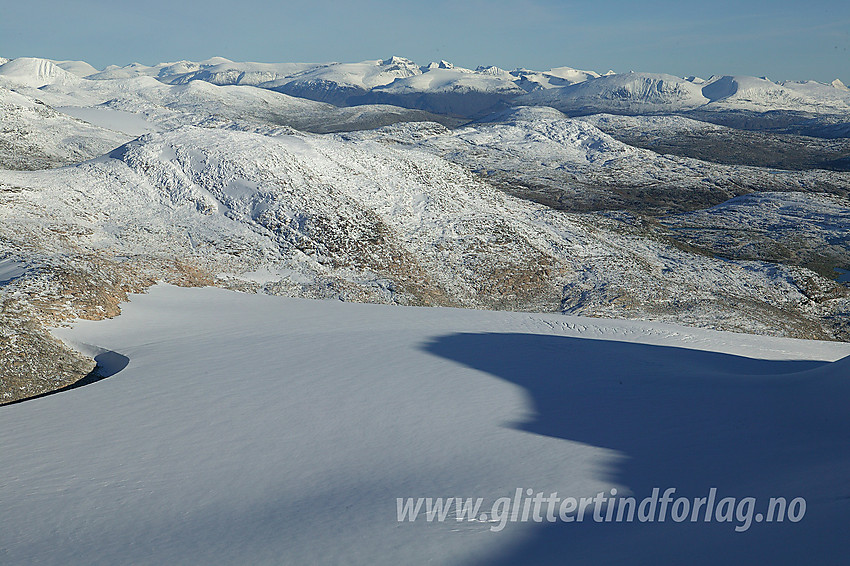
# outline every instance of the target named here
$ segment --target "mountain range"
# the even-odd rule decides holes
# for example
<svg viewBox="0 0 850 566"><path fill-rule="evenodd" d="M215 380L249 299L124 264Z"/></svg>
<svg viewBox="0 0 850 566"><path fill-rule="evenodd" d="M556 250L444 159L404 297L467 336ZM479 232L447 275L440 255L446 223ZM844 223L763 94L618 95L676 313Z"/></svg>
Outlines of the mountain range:
<svg viewBox="0 0 850 566"><path fill-rule="evenodd" d="M12 332L2 343L5 399L25 397L71 382L93 363L49 337L47 327L74 319L114 316L126 295L160 281L305 297L401 304L560 312L590 316L649 319L744 332L833 340L848 338L847 248L850 141L844 136L850 92L839 83L775 83L750 77L681 78L644 73L602 74L563 67L546 71L459 68L445 61L419 66L406 58L392 58L351 64L237 63L225 59L96 69L82 62L20 58L0 63L0 252L4 324Z"/></svg>

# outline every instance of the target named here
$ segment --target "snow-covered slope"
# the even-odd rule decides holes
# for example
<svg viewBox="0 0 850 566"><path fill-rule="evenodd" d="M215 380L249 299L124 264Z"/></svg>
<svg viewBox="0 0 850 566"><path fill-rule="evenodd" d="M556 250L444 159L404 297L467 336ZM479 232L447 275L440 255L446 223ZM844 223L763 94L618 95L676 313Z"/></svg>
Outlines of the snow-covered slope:
<svg viewBox="0 0 850 566"><path fill-rule="evenodd" d="M374 87L384 85L398 78L408 77L422 72L416 64L405 58L394 56L384 60L373 60L356 63L333 63L318 65L262 83L257 86L300 97L330 103L340 106L347 106L353 104L355 98L362 96Z"/></svg>
<svg viewBox="0 0 850 566"><path fill-rule="evenodd" d="M633 146L649 149L662 154L671 154L731 165L750 165L775 169L796 170L826 169L838 171L850 171L850 140L843 138L819 138L789 134L781 134L737 129L676 115L629 116L606 114L596 114L580 117L618 140Z"/></svg>
<svg viewBox="0 0 850 566"><path fill-rule="evenodd" d="M684 240L727 257L789 262L810 267L829 277L835 277L834 268L850 269L850 201L830 195L797 193L793 192L779 193L764 192L736 198L711 208L670 217L663 220Z"/></svg>
<svg viewBox="0 0 850 566"><path fill-rule="evenodd" d="M374 88L361 100L418 108L438 113L467 116L478 115L526 92L515 84L515 77L508 73L493 72L493 68L487 68L477 71L456 67L444 61L427 67L423 73L397 79L389 84Z"/></svg>
<svg viewBox="0 0 850 566"><path fill-rule="evenodd" d="M840 80L836 79L832 83L826 84L811 80L803 81L784 81L779 84L786 89L803 95L810 99L814 99L819 103L828 102L833 104L837 107L850 108L850 90Z"/></svg>
<svg viewBox="0 0 850 566"><path fill-rule="evenodd" d="M249 85L254 86L264 83L268 83L307 71L320 65L316 64L294 63L267 63L235 62L220 58L199 65L199 69L183 73L184 69L171 67L158 71L156 75L162 81L171 84L184 84L194 80L201 80L218 85Z"/></svg>
<svg viewBox="0 0 850 566"><path fill-rule="evenodd" d="M848 335L840 314L847 306L846 288L798 265L780 266L762 261L726 261L676 240L652 215L698 210L756 190L848 193L848 175L824 170L791 172L722 165L635 148L614 139L589 122L616 127L611 116L576 122L551 107L510 108L453 131L432 121L336 135L307 135L293 129L340 132L429 118L427 113L374 104L342 108L243 84L222 86L186 78L205 71L228 73L241 65L218 58L199 63L185 62L124 69L132 78L83 79L48 61L23 59L5 63L2 76L9 167L47 167L102 156L65 169L32 173L0 172L0 260L20 271L0 285L1 322L28 343L0 341L0 373L18 397L36 393L49 376L70 376L64 369L41 361L66 360L78 370L86 363L36 331L42 325L80 317L112 316L124 294L161 280L190 285L216 285L286 295L407 304L431 304L555 311L601 316L652 318L710 327L803 337L838 338ZM309 67L296 71L333 85L400 93L432 102L445 95L472 110L515 88L521 75L496 68L460 69L444 62L414 69L410 61L394 58L346 66ZM547 90L552 92L621 80L622 76L593 77L561 68L545 80L584 81ZM678 91L664 80L639 92L658 104ZM663 116L658 124L675 123L681 133L698 122ZM707 85L693 79L679 94ZM284 67L254 69L257 73L287 72Z"/></svg>
<svg viewBox="0 0 850 566"><path fill-rule="evenodd" d="M283 294L414 304L436 304L565 311L603 316L641 316L725 328L818 337L831 335L820 319L842 306L844 299L813 305L794 281L813 275L763 263L731 263L687 252L606 218L571 215L505 195L427 147L402 147L388 139L351 136L270 135L186 127L168 133L149 134L103 158L68 169L31 173L0 172L2 186L18 188L4 197L2 233L13 254L17 242L28 242L34 267L52 261L87 264L90 257L156 278L157 268L144 263L151 259L189 264L222 284ZM555 162L594 161L612 156L600 143L621 146L597 130L593 138L582 137L592 126L578 122L554 128L544 137L543 125L493 126L494 130L467 130L435 138L434 143L476 143L483 149L527 144L527 136L540 139L529 148L544 148ZM74 314L73 299L55 308ZM82 234L70 245L62 234ZM743 308L736 297L747 298Z"/></svg>
<svg viewBox="0 0 850 566"><path fill-rule="evenodd" d="M67 86L74 86L80 82L80 77L62 68L51 61L44 59L22 57L7 62L0 65L0 86L24 86L37 88L50 84L57 84Z"/></svg>
<svg viewBox="0 0 850 566"><path fill-rule="evenodd" d="M437 116L420 111L394 107L371 105L353 108L342 108L249 86L217 86L202 80L191 81L184 84L168 85L151 77L142 75L134 78L92 80L78 79L72 84L61 82L36 88L27 85L38 84L37 68L21 68L14 88L20 92L84 120L132 135L186 125L246 128L289 126L304 130L322 132L372 128L407 120L441 119Z"/></svg>
<svg viewBox="0 0 850 566"><path fill-rule="evenodd" d="M421 74L422 70L412 61L402 57L394 56L384 60L365 61L358 63L332 63L298 73L295 77L296 82L317 81L323 81L331 83L343 88L355 88L365 91L375 87L388 84L397 79L409 77Z"/></svg>
<svg viewBox="0 0 850 566"><path fill-rule="evenodd" d="M101 155L128 141L129 137L119 132L100 128L58 112L38 101L0 86L0 168L7 169L34 169L55 167L85 160Z"/></svg>
<svg viewBox="0 0 850 566"><path fill-rule="evenodd" d="M596 78L601 75L593 71L588 71L580 70L565 66L561 66L549 70L543 73L549 80L550 84L554 85L563 84L563 85L580 83L592 78Z"/></svg>
<svg viewBox="0 0 850 566"><path fill-rule="evenodd" d="M600 112L631 113L673 112L692 109L710 102L702 93L700 86L681 78L663 74L641 73L627 73L604 76L583 81L577 84L532 92L518 99L517 104L550 106L571 114L588 114Z"/></svg>
<svg viewBox="0 0 850 566"><path fill-rule="evenodd" d="M640 149L618 141L591 124L594 119L574 120L549 107L519 107L489 116L480 122L453 130L421 124L402 124L377 132L364 132L352 135L361 138L386 138L399 144L421 148L464 166L512 192L561 209L579 211L625 208L638 211L692 210L720 203L734 196L755 190L818 190L847 194L850 189L850 174L821 171L769 171L753 167L722 165ZM662 117L657 120L687 128L694 124L709 128L719 127L681 118Z"/></svg>
<svg viewBox="0 0 850 566"><path fill-rule="evenodd" d="M795 126L800 133L833 137L824 127L835 129L835 124L845 121L850 104L850 92L836 85L824 85L813 81L776 83L763 78L744 76L715 76L706 81L696 78L684 79L670 75L633 72L588 78L578 83L560 87L537 89L513 100L512 104L552 106L570 115L585 115L599 113L609 113L630 115L692 113L697 117L748 129L774 129ZM807 126L805 133L798 129Z"/></svg>
<svg viewBox="0 0 850 566"><path fill-rule="evenodd" d="M125 369L92 385L0 409L0 501L0 556L5 565L131 564L421 564L672 563L686 558L689 564L802 563L816 555L821 563L840 563L850 550L843 534L850 511L840 486L850 472L847 456L847 345L732 335L651 323L594 320L550 315L403 308L253 296L212 289L154 288L149 295L134 297L117 320L78 324L60 335ZM481 497L486 514L498 497L513 498L517 489L566 498L594 497L599 492L647 498L654 487L676 489L674 497L705 498L714 487L718 497L757 498L750 514L765 513L770 497L805 498L805 515L800 522L746 522L747 514L697 523L672 521L669 506L664 521L604 524L592 520L592 506L581 523L545 520L547 503L540 508L541 521L494 523L490 517L458 521L452 508L445 521L398 522L397 498Z"/></svg>
<svg viewBox="0 0 850 566"><path fill-rule="evenodd" d="M79 77L86 77L97 73L99 71L90 64L84 61L53 61L57 66Z"/></svg>
<svg viewBox="0 0 850 566"><path fill-rule="evenodd" d="M834 87L821 88L809 83L788 83L780 85L763 78L740 76L712 77L702 88L703 95L711 101L712 105L718 109L750 110L763 112L773 110L811 111L816 112L829 110L834 111L847 111L850 107L850 94Z"/></svg>
<svg viewBox="0 0 850 566"><path fill-rule="evenodd" d="M468 116L475 115L529 90L574 84L600 75L594 72L562 67L543 72L523 70L509 72L490 65L473 70L457 67L444 60L420 67L410 59L394 56L383 60L373 60L356 63L294 64L240 63L218 59L196 63L188 62L166 63L150 67L134 64L121 68L108 68L103 72L90 75L91 79L109 79L151 76L170 84L184 84L198 80L220 85L253 85L300 97L344 106L374 103L393 104L435 112Z"/></svg>
<svg viewBox="0 0 850 566"><path fill-rule="evenodd" d="M214 57L207 60L196 62L188 61L166 62L151 66L144 65L136 62L123 66L111 65L99 72L86 76L95 80L108 80L134 78L142 76L156 77L166 82L177 80L181 77L201 71L218 68L242 65L251 66L261 66L261 63L235 63L223 57ZM298 68L296 64L289 64L283 63L283 68L287 70Z"/></svg>
<svg viewBox="0 0 850 566"><path fill-rule="evenodd" d="M786 129L793 132L828 137L845 136L842 119L850 108L850 91L838 80L829 85L810 81L787 81L775 83L767 79L745 76L714 76L707 80L694 77L682 78L660 73L598 73L564 66L542 71L523 69L507 71L494 66L481 66L474 70L457 67L445 61L419 66L409 59L394 56L386 59L349 63L264 63L236 62L219 57L199 62L183 61L147 66L136 63L92 73L90 66L81 62L60 62L77 75L95 79L123 79L145 76L170 84L185 84L199 80L218 85L252 85L303 98L345 106L381 103L470 118L478 118L488 111L498 110L508 104L552 106L570 115L583 115L604 112L632 115L699 112L727 125L748 129ZM27 78L31 82L56 82L55 78ZM53 76L54 72L41 69L34 76ZM34 73L30 70L23 74L29 77Z"/></svg>

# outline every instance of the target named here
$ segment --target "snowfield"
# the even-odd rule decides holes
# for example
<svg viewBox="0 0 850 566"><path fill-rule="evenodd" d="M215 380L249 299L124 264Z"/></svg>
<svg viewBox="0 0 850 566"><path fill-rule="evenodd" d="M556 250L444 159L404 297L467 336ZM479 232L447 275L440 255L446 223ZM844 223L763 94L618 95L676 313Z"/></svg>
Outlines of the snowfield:
<svg viewBox="0 0 850 566"><path fill-rule="evenodd" d="M0 558L4 564L302 564L306 563L405 564L541 563L546 560L601 563L670 561L685 556L693 564L742 563L751 558L788 565L817 555L818 563L835 564L849 551L843 532L848 516L847 399L847 344L755 337L658 324L519 313L364 305L251 295L213 289L160 287L133 298L116 320L80 323L56 333L65 340L129 357L127 368L95 384L0 409L0 501ZM734 532L737 523L510 523L498 533L486 522L397 522L396 497L503 497L520 487L578 497L616 488L643 498L656 486L677 488L677 494L698 498L715 486L725 497L805 497L806 515L800 523L753 524L748 532Z"/></svg>

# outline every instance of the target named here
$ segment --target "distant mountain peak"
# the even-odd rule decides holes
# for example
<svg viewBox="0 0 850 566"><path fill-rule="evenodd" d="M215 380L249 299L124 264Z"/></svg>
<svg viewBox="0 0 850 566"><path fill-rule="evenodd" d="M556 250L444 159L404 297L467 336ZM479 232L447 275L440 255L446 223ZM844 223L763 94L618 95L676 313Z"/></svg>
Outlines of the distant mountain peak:
<svg viewBox="0 0 850 566"><path fill-rule="evenodd" d="M507 71L496 66L479 66L474 70L477 72L497 76L506 75L510 75Z"/></svg>
<svg viewBox="0 0 850 566"><path fill-rule="evenodd" d="M380 65L385 66L397 65L402 66L415 66L415 63L411 60L407 58L393 55L389 58L380 61Z"/></svg>
<svg viewBox="0 0 850 566"><path fill-rule="evenodd" d="M14 82L36 88L49 84L73 84L81 79L77 76L63 69L50 60L40 58L22 57L1 63L0 74Z"/></svg>
<svg viewBox="0 0 850 566"><path fill-rule="evenodd" d="M434 69L453 69L455 65L445 60L441 60L438 62L433 62L429 63L425 69L429 70Z"/></svg>
<svg viewBox="0 0 850 566"><path fill-rule="evenodd" d="M215 65L226 64L233 63L233 61L224 57L218 56L214 56L204 61L202 61L201 64L214 66Z"/></svg>

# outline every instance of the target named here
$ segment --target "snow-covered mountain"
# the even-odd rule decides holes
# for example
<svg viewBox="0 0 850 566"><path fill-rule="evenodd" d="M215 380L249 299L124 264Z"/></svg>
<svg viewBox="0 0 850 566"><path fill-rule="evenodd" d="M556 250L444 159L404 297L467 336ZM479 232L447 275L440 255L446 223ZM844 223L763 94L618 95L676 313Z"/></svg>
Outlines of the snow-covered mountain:
<svg viewBox="0 0 850 566"><path fill-rule="evenodd" d="M89 80L75 78L67 80L66 73L47 60L14 66L15 73L3 74L3 69L13 62L0 68L0 88L13 89L16 93L49 105L58 110L100 126L135 135L148 131L168 129L182 125L229 126L240 128L263 126L288 126L307 131L326 132L379 127L401 120L441 120L447 123L454 122L423 111L376 105L343 108L245 85L216 86L201 79L169 85L144 74L131 78ZM40 73L45 69L58 69L58 74Z"/></svg>
<svg viewBox="0 0 850 566"><path fill-rule="evenodd" d="M494 73L490 70L472 71L442 62L438 65L429 67L425 72L405 78L398 79L389 84L374 88L363 100L418 108L444 114L467 116L474 116L493 108L524 93L523 89L514 84L514 77L506 73Z"/></svg>
<svg viewBox="0 0 850 566"><path fill-rule="evenodd" d="M276 77L293 73L310 67L310 64L286 63L273 64L261 63L237 63L222 57L214 57L200 62L184 61L161 63L151 66L135 63L120 67L115 65L110 65L103 70L88 74L87 78L95 80L108 80L133 78L141 76L148 76L157 78L167 83L184 81L186 77L190 77L201 72L203 77L213 78L216 74L223 73L223 77L228 76L234 80L238 79L239 73L256 74L270 81L269 76Z"/></svg>
<svg viewBox="0 0 850 566"><path fill-rule="evenodd" d="M397 79L402 79L421 74L422 70L413 61L400 57L394 56L384 60L365 61L360 63L335 63L323 65L259 85L288 94L344 106L352 104L357 97L362 96L374 88L386 85Z"/></svg>
<svg viewBox="0 0 850 566"><path fill-rule="evenodd" d="M73 86L79 84L81 80L79 76L62 68L54 62L44 59L23 57L8 61L0 65L0 84L12 84L38 88L48 84L58 84L68 86Z"/></svg>
<svg viewBox="0 0 850 566"><path fill-rule="evenodd" d="M38 375L79 376L86 362L48 339L42 326L75 318L111 316L126 293L162 280L182 284L215 285L285 295L377 302L554 311L596 316L649 318L710 327L811 338L841 338L848 332L840 313L847 308L846 288L829 278L833 268L844 269L840 253L817 263L790 258L716 253L713 242L685 238L655 216L702 210L755 191L793 191L818 204L824 192L847 197L850 181L846 173L800 166L796 172L713 162L636 147L606 132L662 130L677 135L737 131L677 116L627 118L609 115L572 119L550 106L508 107L462 127L447 117L385 104L340 107L245 84L218 85L198 78L202 73L220 73L221 82L261 80L229 77L230 71L287 74L286 65L261 68L220 59L112 69L94 79L80 77L86 66L23 58L0 66L5 169L36 169L74 164L58 170L27 172L0 171L0 259L3 263L4 322L27 340L28 371L11 370L17 350L4 341L1 375L31 376L14 382L17 397L56 387ZM502 96L498 106L540 93L560 97L567 88L589 93L605 85L623 85L623 104L666 104L665 100L692 101L717 80L701 82L636 74L598 76L561 68L536 77L545 83L529 94L518 84L531 74L486 67L473 71L442 62L420 68L401 57L352 65L306 66L292 72L302 77L393 96L452 101L442 111L465 104L482 108ZM41 359L62 360L67 366L41 366ZM810 228L825 238L831 229L814 224ZM809 146L814 153L827 151L824 141ZM841 144L830 149L840 161ZM313 135L303 131L347 133Z"/></svg>
<svg viewBox="0 0 850 566"><path fill-rule="evenodd" d="M0 115L2 119L0 126L0 169L42 169L75 163L101 155L128 141L130 137L119 132L105 129L71 117L26 96L0 86Z"/></svg>
<svg viewBox="0 0 850 566"><path fill-rule="evenodd" d="M186 126L162 133L148 134L102 157L68 168L31 172L0 171L0 253L24 271L3 287L22 313L43 323L109 314L127 290L142 289L153 280L220 286L294 296L376 302L553 311L588 315L649 318L744 331L825 338L841 335L834 316L849 303L843 287L803 268L752 261L728 261L682 249L641 220L564 212L506 195L463 166L441 156L456 143L486 164L488 152L523 149L529 137L541 138L530 150L549 153L553 169L580 163L605 170L610 161L635 152L580 121L551 125L548 141L541 135L545 123L497 124L450 134L434 123L438 136L416 145L399 143L397 128L366 134L324 136L277 131L251 132ZM629 169L621 166L608 172L614 176ZM811 301L814 292L830 300ZM518 158L527 165L531 152Z"/></svg>
<svg viewBox="0 0 850 566"><path fill-rule="evenodd" d="M823 97L817 101L802 94L783 87L764 78L733 76L713 77L706 82L702 89L702 94L716 106L722 108L754 110L763 112L769 110L804 110L825 103ZM848 108L849 97L841 106ZM841 97L834 97L831 101L841 102ZM814 94L815 90L809 89ZM835 88L835 93L840 92Z"/></svg>
<svg viewBox="0 0 850 566"><path fill-rule="evenodd" d="M786 170L806 170L823 169L841 171L850 171L850 139L837 137L827 138L744 130L697 120L679 115L660 115L632 116L605 114L593 114L581 118L628 145L649 149L656 153L671 154L731 165L749 165Z"/></svg>
<svg viewBox="0 0 850 566"><path fill-rule="evenodd" d="M319 65L294 63L238 63L222 58L214 58L199 65L197 70L188 70L184 68L171 66L156 71L156 77L169 84L184 84L196 80L200 80L221 86L228 85L246 85L255 86L261 84L268 83L306 71ZM102 74L91 78L103 78Z"/></svg>
<svg viewBox="0 0 850 566"><path fill-rule="evenodd" d="M509 72L493 66L483 66L473 70L457 67L445 60L421 66L406 58L393 56L386 59L365 61L357 63L287 64L243 63L217 58L195 63L186 61L147 66L135 63L124 67L109 67L103 71L87 75L91 79L112 79L150 76L169 84L183 84L200 79L217 85L253 85L295 96L342 106L379 103L398 104L405 107L466 116L480 113L531 89L544 88L576 83L599 75L594 72L561 67L542 72L525 70Z"/></svg>
<svg viewBox="0 0 850 566"><path fill-rule="evenodd" d="M627 114L651 114L683 112L696 109L715 112L730 111L765 112L779 110L818 113L846 113L850 107L850 93L836 86L807 81L800 83L787 82L780 85L763 78L740 76L726 76L712 77L706 81L695 81L663 74L629 73L605 76L560 88L535 91L519 99L518 103L552 106L570 114L590 114L604 112Z"/></svg>
<svg viewBox="0 0 850 566"><path fill-rule="evenodd" d="M68 61L53 61L57 66L79 77L86 77L99 72L94 66L84 61L78 61L70 60Z"/></svg>
<svg viewBox="0 0 850 566"><path fill-rule="evenodd" d="M564 67L545 71L459 68L445 61L422 66L396 57L353 64L236 63L223 58L94 70L82 61L0 60L0 405L0 564L355 563L674 563L688 557L693 564L841 562L847 555L847 415L850 325L850 141L845 139L848 89L839 83L777 83L750 77L687 78L641 73L600 75ZM704 521L677 520L672 500L667 521L599 523L534 519L497 526L493 500L525 492L591 499L601 493L648 497L668 487L684 497L755 497L753 507ZM483 497L489 516L400 522L397 497ZM805 503L806 516L776 524L761 515L771 496ZM808 127L822 138L796 135Z"/></svg>
<svg viewBox="0 0 850 566"><path fill-rule="evenodd" d="M602 112L631 113L658 112L662 111L673 112L687 110L699 107L709 102L699 85L671 75L644 73L628 73L605 76L563 87L532 92L516 101L521 104L550 106L572 114L588 114Z"/></svg>
<svg viewBox="0 0 850 566"><path fill-rule="evenodd" d="M480 122L451 130L426 124L401 124L376 132L357 132L351 138L386 138L403 146L420 148L462 165L510 192L563 210L582 211L626 208L633 211L656 212L691 210L718 204L734 196L757 190L827 191L845 195L850 194L850 175L819 170L765 172L762 168L723 165L672 155L664 155L620 142L594 125L629 120L618 116L602 115L580 120L570 119L550 107L520 107L494 114ZM668 135L679 128L691 132L695 123L715 130L721 127L678 117L658 117ZM615 125L610 131L624 129Z"/></svg>
<svg viewBox="0 0 850 566"><path fill-rule="evenodd" d="M711 208L667 217L662 222L672 227L683 240L727 257L773 261L791 262L808 267L829 277L835 277L834 267L850 265L850 217L847 213L850 203L847 199L819 194L759 192L735 198Z"/></svg>
<svg viewBox="0 0 850 566"><path fill-rule="evenodd" d="M303 98L345 106L381 103L464 117L478 117L511 104L552 106L570 115L592 114L602 112L636 115L698 111L730 125L762 128L776 126L776 117L765 114L777 111L792 113L786 120L799 127L808 119L819 118L822 124L808 125L809 132L831 137L850 107L850 91L837 79L830 84L807 81L786 81L775 83L765 78L742 76L714 76L706 80L695 77L682 78L660 73L598 73L564 66L542 71L523 69L507 71L494 66L480 66L474 70L461 68L444 60L420 66L405 57L392 57L355 63L266 63L236 62L220 57L198 62L180 61L148 66L136 63L122 67L111 66L97 73L85 62L69 61L55 63L44 60L24 59L0 74L23 76L33 85L56 81L57 72L68 70L63 82L82 77L100 80L124 79L147 76L168 84L184 84L201 80L220 86L235 85L256 86Z"/></svg>

